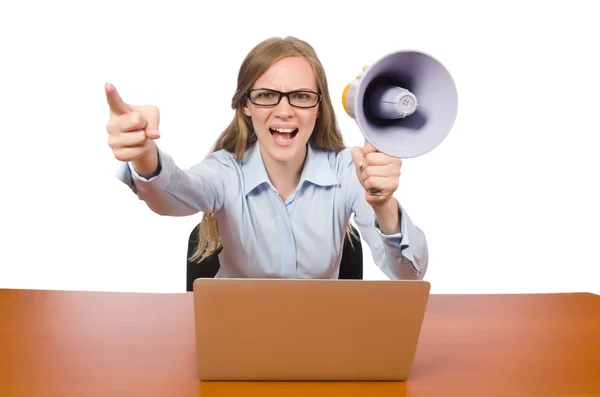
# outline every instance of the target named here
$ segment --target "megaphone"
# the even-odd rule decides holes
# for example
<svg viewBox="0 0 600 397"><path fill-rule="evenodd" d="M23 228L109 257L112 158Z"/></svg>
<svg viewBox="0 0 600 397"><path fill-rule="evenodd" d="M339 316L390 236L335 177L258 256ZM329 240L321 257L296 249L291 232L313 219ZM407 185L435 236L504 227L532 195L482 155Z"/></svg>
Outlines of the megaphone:
<svg viewBox="0 0 600 397"><path fill-rule="evenodd" d="M448 70L437 60L421 51L396 51L381 58L369 67L365 66L358 76L345 87L342 96L343 107L347 114L356 121L365 139L380 152L396 158L410 158L420 156L429 152L438 146L446 137L452 128L457 114L458 98L456 86Z"/></svg>

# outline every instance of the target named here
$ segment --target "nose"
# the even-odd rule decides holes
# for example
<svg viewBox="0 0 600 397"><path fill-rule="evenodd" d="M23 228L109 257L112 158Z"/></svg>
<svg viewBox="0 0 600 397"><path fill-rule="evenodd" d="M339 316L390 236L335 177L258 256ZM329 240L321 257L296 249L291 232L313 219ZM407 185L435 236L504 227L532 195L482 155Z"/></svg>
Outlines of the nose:
<svg viewBox="0 0 600 397"><path fill-rule="evenodd" d="M282 97L281 100L274 110L276 116L283 118L288 118L292 116L293 114L293 108L289 103L289 98L287 97Z"/></svg>

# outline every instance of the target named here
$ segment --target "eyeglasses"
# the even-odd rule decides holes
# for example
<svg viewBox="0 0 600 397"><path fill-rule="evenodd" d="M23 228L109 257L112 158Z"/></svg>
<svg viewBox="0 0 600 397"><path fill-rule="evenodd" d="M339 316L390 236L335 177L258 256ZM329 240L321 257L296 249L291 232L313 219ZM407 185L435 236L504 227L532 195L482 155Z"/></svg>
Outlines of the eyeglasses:
<svg viewBox="0 0 600 397"><path fill-rule="evenodd" d="M322 96L315 92L307 90L300 90L288 92L282 92L270 89L257 88L246 91L246 95L252 103L258 106L274 106L278 105L283 97L287 97L290 105L299 108L311 108L316 106L321 102Z"/></svg>

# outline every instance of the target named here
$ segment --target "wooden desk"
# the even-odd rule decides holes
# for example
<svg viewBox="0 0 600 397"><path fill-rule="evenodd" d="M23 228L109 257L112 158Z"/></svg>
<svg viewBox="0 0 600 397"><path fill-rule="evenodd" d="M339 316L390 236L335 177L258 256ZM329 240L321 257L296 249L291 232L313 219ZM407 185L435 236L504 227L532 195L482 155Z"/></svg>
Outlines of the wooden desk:
<svg viewBox="0 0 600 397"><path fill-rule="evenodd" d="M157 294L0 290L0 397L35 397L154 396L168 397L189 396L399 396L490 397L497 396L600 397L600 297L592 294L493 295L431 295L412 376L406 383L338 383L200 382L196 379L192 297L190 293L174 294Z"/></svg>

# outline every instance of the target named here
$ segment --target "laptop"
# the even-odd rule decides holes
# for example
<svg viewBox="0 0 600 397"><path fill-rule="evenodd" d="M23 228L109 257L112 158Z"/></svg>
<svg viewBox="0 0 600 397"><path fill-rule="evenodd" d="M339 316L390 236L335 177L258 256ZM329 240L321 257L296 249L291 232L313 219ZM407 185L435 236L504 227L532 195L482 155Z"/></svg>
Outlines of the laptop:
<svg viewBox="0 0 600 397"><path fill-rule="evenodd" d="M423 280L358 280L201 278L194 281L193 288L197 365L199 380L256 381L406 381L410 376L430 291L430 283Z"/></svg>

